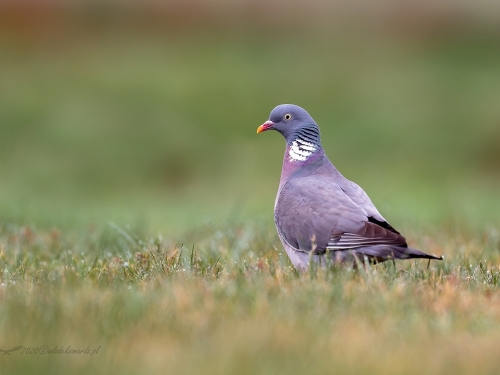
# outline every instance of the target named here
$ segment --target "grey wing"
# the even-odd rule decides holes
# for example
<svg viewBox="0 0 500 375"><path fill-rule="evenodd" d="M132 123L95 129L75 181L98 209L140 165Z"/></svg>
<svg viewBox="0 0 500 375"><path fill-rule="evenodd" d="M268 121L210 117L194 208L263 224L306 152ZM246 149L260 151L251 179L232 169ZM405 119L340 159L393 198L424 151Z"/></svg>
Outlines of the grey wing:
<svg viewBox="0 0 500 375"><path fill-rule="evenodd" d="M313 250L317 253L321 253L327 250L344 250L379 244L401 246L406 246L406 240L386 222L378 212L364 192L363 192L370 204L360 204L351 198L341 186L334 181L314 178L314 177L290 180L280 191L275 212L275 220L279 235L292 247L301 251L309 251ZM360 195L357 200L364 197Z"/></svg>
<svg viewBox="0 0 500 375"><path fill-rule="evenodd" d="M399 234L385 219L379 212L371 200L363 189L358 185L342 176L339 181L339 185L344 192L351 200L364 209L368 216L369 220L395 233Z"/></svg>
<svg viewBox="0 0 500 375"><path fill-rule="evenodd" d="M383 217L379 212L366 193L360 186L342 176L339 180L339 186L351 200L361 207L366 211L368 215L374 218L379 221L386 221Z"/></svg>

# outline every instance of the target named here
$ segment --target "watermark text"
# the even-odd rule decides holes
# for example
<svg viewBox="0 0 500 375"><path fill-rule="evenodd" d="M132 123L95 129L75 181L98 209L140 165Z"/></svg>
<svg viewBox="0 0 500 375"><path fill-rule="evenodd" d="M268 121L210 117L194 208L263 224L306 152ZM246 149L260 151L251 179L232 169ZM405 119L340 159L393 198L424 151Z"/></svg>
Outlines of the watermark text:
<svg viewBox="0 0 500 375"><path fill-rule="evenodd" d="M101 346L96 347L92 347L88 346L85 348L75 348L69 345L67 346L56 346L58 345L53 346L45 345L28 347L21 345L8 349L0 349L0 354L7 355L15 354L28 355L34 355L39 354L43 355L47 354L66 355L90 355L90 357L99 353Z"/></svg>

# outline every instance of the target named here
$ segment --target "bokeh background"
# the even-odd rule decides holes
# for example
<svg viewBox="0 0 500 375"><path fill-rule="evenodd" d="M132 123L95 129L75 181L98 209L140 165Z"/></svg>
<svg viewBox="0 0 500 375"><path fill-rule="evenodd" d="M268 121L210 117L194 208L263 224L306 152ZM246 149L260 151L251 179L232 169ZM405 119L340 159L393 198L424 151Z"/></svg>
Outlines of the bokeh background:
<svg viewBox="0 0 500 375"><path fill-rule="evenodd" d="M0 349L47 347L101 348L98 356L22 354L0 355L0 373L19 374L87 373L264 374L367 374L498 374L500 327L500 2L491 0L343 0L235 1L225 0L0 0ZM404 261L360 269L342 268L296 275L281 248L273 223L273 209L285 144L276 131L257 135L255 129L267 119L273 106L290 102L306 108L320 125L324 146L332 162L348 177L361 185L391 224L407 236L410 246L445 257L444 262Z"/></svg>
<svg viewBox="0 0 500 375"><path fill-rule="evenodd" d="M253 1L133 0L123 1L1 0L0 5L0 211L2 219L24 225L55 227L117 222L121 224L138 222L172 236L203 225L207 218L227 222L252 219L272 221L272 210L283 158L284 140L276 133L255 134L256 127L265 121L273 107L282 103L295 103L307 109L320 125L325 149L333 163L349 178L360 184L393 225L438 232L442 227L460 231L494 227L499 225L500 147L500 3L492 1L435 0L414 2L390 1Z"/></svg>

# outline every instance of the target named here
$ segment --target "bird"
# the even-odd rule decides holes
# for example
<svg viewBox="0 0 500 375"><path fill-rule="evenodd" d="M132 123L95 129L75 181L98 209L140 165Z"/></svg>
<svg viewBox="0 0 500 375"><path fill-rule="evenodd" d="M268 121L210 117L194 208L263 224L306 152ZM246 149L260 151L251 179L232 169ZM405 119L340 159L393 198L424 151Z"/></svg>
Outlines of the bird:
<svg viewBox="0 0 500 375"><path fill-rule="evenodd" d="M381 215L366 193L360 186L344 177L328 158L322 146L319 127L306 110L294 104L280 104L271 111L269 119L257 128L257 133L272 130L279 132L286 139L286 146L279 185L274 208L274 219L279 238L290 260L297 271L307 271L312 264L327 265L350 264L354 267L365 262L378 263L389 260L422 258L440 260L443 256L436 256L408 247L406 239Z"/></svg>

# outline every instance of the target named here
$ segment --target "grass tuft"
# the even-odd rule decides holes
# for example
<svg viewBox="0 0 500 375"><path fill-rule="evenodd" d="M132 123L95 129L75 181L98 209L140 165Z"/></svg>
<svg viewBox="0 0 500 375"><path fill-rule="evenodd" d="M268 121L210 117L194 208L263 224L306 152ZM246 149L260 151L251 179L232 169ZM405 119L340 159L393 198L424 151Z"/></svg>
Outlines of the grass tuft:
<svg viewBox="0 0 500 375"><path fill-rule="evenodd" d="M95 356L15 354L3 359L2 368L11 373L34 370L106 373L112 369L124 373L144 372L191 373L201 370L209 374L232 373L238 369L244 373L323 373L333 368L344 373L440 373L451 367L455 373L468 373L472 370L488 373L498 366L496 351L500 334L500 308L498 252L484 250L492 244L487 234L479 241L471 238L466 253L452 252L442 262L412 261L342 268L316 269L302 275L295 271L282 251L274 249L275 233L266 226L250 222L222 230L209 230L192 245L149 234L139 229L111 224L82 231L43 230L4 223L0 224L0 348L4 350L19 344L25 347L62 346L101 348Z"/></svg>

